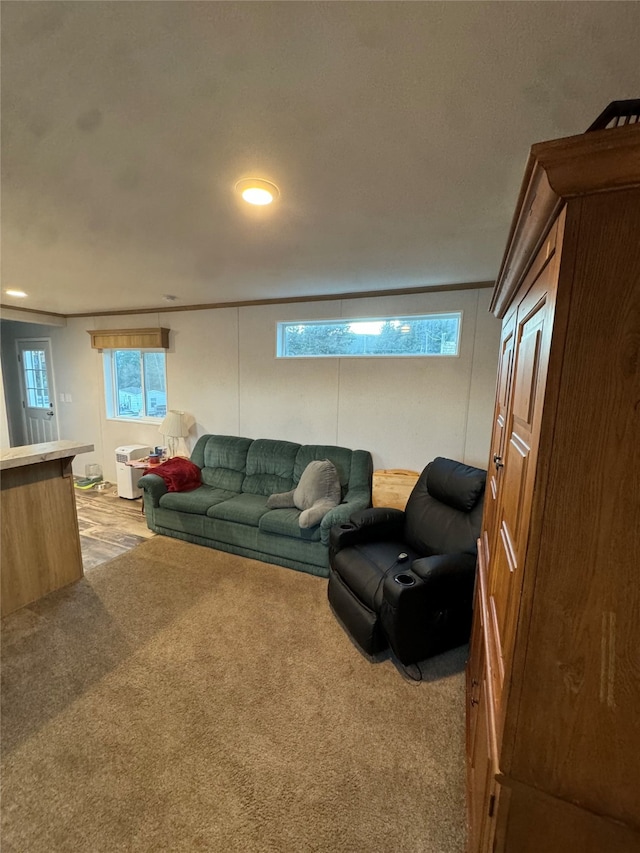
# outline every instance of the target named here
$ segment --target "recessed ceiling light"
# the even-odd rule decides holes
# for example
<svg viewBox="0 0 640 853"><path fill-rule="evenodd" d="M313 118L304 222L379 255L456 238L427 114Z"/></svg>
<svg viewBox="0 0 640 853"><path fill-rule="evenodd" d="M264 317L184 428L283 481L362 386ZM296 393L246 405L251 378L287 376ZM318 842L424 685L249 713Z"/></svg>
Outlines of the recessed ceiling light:
<svg viewBox="0 0 640 853"><path fill-rule="evenodd" d="M236 183L235 188L246 202L255 205L262 206L270 204L279 197L279 190L277 186L271 182L261 179L250 178L241 180Z"/></svg>
<svg viewBox="0 0 640 853"><path fill-rule="evenodd" d="M23 298L27 297L27 293L23 291L15 289L7 289L5 291L6 295L14 297Z"/></svg>

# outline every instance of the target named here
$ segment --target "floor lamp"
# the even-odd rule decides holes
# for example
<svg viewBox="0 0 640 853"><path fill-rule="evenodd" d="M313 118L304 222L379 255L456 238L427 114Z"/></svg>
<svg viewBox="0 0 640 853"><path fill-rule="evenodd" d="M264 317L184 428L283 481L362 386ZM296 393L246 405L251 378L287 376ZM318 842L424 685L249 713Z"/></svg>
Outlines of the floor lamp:
<svg viewBox="0 0 640 853"><path fill-rule="evenodd" d="M177 453L180 440L186 437L189 431L186 422L185 413L177 410L169 410L158 431L167 438L168 456L170 458L174 457Z"/></svg>

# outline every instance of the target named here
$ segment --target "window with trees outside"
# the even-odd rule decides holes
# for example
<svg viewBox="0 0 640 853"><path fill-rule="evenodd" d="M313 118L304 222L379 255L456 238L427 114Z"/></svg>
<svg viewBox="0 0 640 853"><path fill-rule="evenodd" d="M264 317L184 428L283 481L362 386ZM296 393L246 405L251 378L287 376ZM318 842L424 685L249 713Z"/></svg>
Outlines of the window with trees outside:
<svg viewBox="0 0 640 853"><path fill-rule="evenodd" d="M167 410L166 373L165 351L147 350L125 349L104 351L105 385L107 408L107 416L114 418L141 419L165 418Z"/></svg>
<svg viewBox="0 0 640 853"><path fill-rule="evenodd" d="M450 313L367 319L349 319L285 322L277 323L277 342L276 353L279 358L325 357L458 356L459 347L462 312Z"/></svg>

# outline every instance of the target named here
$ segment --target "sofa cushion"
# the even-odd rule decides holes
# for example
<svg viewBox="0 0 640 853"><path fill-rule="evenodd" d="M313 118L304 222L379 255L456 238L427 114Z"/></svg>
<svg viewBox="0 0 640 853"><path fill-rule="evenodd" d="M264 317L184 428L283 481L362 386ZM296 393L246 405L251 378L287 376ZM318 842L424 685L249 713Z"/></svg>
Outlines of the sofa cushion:
<svg viewBox="0 0 640 853"><path fill-rule="evenodd" d="M266 439L259 439L252 442L247 454L246 473L242 486L242 491L250 494L266 496L291 490L294 486L293 471L296 458L300 445L291 442Z"/></svg>
<svg viewBox="0 0 640 853"><path fill-rule="evenodd" d="M210 507L206 513L209 518L218 519L245 525L257 527L261 517L269 511L266 504L266 497L262 495L255 495L246 493L234 496L234 497Z"/></svg>
<svg viewBox="0 0 640 853"><path fill-rule="evenodd" d="M275 534L294 538L306 541L320 541L321 532L318 524L312 528L301 528L299 524L300 511L294 507L290 509L279 509L271 510L261 517L259 521L259 530L264 533Z"/></svg>
<svg viewBox="0 0 640 853"><path fill-rule="evenodd" d="M160 506L164 508L188 513L205 515L211 506L234 497L236 493L204 485L191 492L174 492L164 494L160 499Z"/></svg>
<svg viewBox="0 0 640 853"><path fill-rule="evenodd" d="M219 435L209 435L200 437L191 456L191 460L202 469L202 480L206 485L231 491L237 493L241 492L245 474L247 453L252 443L252 439L240 437Z"/></svg>

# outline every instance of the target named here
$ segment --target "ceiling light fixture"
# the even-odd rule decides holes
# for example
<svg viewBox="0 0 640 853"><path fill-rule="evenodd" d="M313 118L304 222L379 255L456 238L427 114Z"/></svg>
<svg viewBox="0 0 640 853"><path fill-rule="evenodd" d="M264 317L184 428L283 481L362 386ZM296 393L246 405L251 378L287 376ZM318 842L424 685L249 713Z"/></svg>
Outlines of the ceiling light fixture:
<svg viewBox="0 0 640 853"><path fill-rule="evenodd" d="M243 199L249 204L261 206L267 205L271 203L279 197L279 190L277 186L271 182L261 179L249 178L238 181L235 186L236 191L240 193Z"/></svg>
<svg viewBox="0 0 640 853"><path fill-rule="evenodd" d="M6 295L14 297L23 298L27 297L27 293L23 291L15 289L7 289L5 291Z"/></svg>

